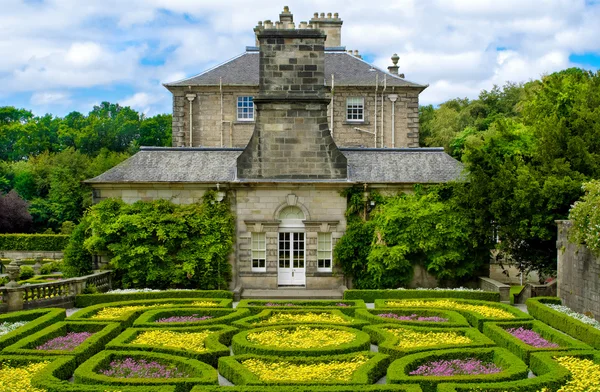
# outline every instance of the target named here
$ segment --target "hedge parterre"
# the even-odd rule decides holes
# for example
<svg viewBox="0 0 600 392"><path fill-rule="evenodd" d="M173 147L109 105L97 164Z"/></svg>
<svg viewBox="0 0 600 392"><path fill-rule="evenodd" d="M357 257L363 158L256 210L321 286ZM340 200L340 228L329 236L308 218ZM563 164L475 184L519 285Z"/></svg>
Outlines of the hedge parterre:
<svg viewBox="0 0 600 392"><path fill-rule="evenodd" d="M231 309L231 299L198 291L175 291L161 292L144 290L84 296L78 301L93 304L63 321L64 310L45 309L0 315L0 326L11 330L0 336L0 390L47 392L262 392L266 389L277 392L350 392L359 391L448 392L452 391L597 392L600 357L586 344L562 334L507 305L476 299L482 292L460 291L454 298L449 290L447 298L426 298L430 291L418 290L406 294L377 299L375 309L367 309L362 300L326 301L243 301L238 309ZM556 298L538 301L534 316L545 312L563 323L562 318L574 320L575 326L568 331L577 337L592 327L544 305L558 302ZM218 386L217 369L236 387ZM473 294L467 299L456 297ZM530 371L537 377L528 378Z"/></svg>

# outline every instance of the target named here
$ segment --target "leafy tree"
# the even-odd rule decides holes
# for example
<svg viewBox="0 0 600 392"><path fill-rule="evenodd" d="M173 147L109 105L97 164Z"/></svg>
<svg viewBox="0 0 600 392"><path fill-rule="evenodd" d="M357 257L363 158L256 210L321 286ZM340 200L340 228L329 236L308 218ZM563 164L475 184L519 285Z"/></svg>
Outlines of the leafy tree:
<svg viewBox="0 0 600 392"><path fill-rule="evenodd" d="M570 211L569 217L573 222L573 226L569 233L569 238L574 242L586 245L595 255L600 255L600 180L596 180L584 184L585 195L578 201L574 205Z"/></svg>
<svg viewBox="0 0 600 392"><path fill-rule="evenodd" d="M11 191L4 195L0 192L0 233L9 233L26 232L30 229L32 222L32 218L27 209L28 205L26 201L19 197L19 196L15 191Z"/></svg>

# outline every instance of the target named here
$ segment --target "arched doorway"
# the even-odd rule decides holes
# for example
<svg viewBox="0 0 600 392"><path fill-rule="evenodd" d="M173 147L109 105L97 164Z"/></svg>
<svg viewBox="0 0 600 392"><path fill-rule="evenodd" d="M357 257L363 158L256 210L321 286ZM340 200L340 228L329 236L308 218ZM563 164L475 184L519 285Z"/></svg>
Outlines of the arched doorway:
<svg viewBox="0 0 600 392"><path fill-rule="evenodd" d="M295 206L287 206L279 214L278 255L278 286L304 286L306 283L306 247L304 222L305 216L302 210Z"/></svg>

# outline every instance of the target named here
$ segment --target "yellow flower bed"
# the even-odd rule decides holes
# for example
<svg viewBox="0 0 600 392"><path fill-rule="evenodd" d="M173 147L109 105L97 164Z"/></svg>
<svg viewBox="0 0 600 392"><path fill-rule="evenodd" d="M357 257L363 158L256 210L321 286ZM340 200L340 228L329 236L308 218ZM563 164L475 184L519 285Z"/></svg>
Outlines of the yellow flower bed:
<svg viewBox="0 0 600 392"><path fill-rule="evenodd" d="M557 392L600 392L600 365L595 363L591 360L587 359L581 359L573 357L559 357L555 359L572 373L572 378L567 384L560 388Z"/></svg>
<svg viewBox="0 0 600 392"><path fill-rule="evenodd" d="M411 348L444 345L451 345L468 344L472 342L470 338L457 332L418 332L413 330L401 328L394 328L392 329L384 329L384 331L388 332L399 338L398 347L403 348Z"/></svg>
<svg viewBox="0 0 600 392"><path fill-rule="evenodd" d="M50 362L47 361L43 362L32 363L21 367L14 367L4 364L0 370L0 391L23 392L45 392L43 389L34 388L31 384L31 379L39 372L46 368Z"/></svg>
<svg viewBox="0 0 600 392"><path fill-rule="evenodd" d="M282 348L301 348L306 349L331 346L335 346L353 341L357 337L354 333L335 329L325 328L315 328L303 326L295 328L270 330L250 333L247 336L248 341L267 346Z"/></svg>
<svg viewBox="0 0 600 392"><path fill-rule="evenodd" d="M194 301L196 302L192 302L191 306L200 307L217 307L218 305L218 303L209 301Z"/></svg>
<svg viewBox="0 0 600 392"><path fill-rule="evenodd" d="M196 301L189 304L176 304L178 305L170 304L142 305L108 307L104 308L90 318L93 319L114 319L119 318L136 311L143 309L151 310L151 309L163 307L169 307L178 306L183 307L187 306L202 307L217 307L218 303L210 301Z"/></svg>
<svg viewBox="0 0 600 392"><path fill-rule="evenodd" d="M259 322L253 323L252 325L278 324L291 323L342 323L347 324L351 323L340 316L327 313L317 313L309 312L307 313L277 313L271 314L271 316Z"/></svg>
<svg viewBox="0 0 600 392"><path fill-rule="evenodd" d="M424 300L405 300L403 301L387 301L385 305L392 307L409 307L432 308L441 308L453 310L464 310L473 312L487 318L514 318L516 316L502 309L484 305L476 305L460 303L454 301L448 300L422 301Z"/></svg>
<svg viewBox="0 0 600 392"><path fill-rule="evenodd" d="M198 352L206 351L204 344L206 337L211 333L210 331L194 332L180 332L165 330L154 330L140 333L131 343L136 344L170 347L176 348L187 349Z"/></svg>
<svg viewBox="0 0 600 392"><path fill-rule="evenodd" d="M263 381L288 381L299 382L308 381L312 382L325 381L350 381L354 372L369 360L368 356L359 355L352 359L344 361L333 361L320 363L304 364L298 364L285 361L274 362L257 359L250 359L241 362L248 370L256 375Z"/></svg>

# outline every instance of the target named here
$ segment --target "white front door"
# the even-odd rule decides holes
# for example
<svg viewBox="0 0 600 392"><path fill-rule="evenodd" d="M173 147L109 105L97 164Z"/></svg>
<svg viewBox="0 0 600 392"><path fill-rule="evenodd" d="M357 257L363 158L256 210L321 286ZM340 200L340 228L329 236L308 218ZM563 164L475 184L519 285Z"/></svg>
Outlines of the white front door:
<svg viewBox="0 0 600 392"><path fill-rule="evenodd" d="M278 254L279 258L278 265L278 285L305 285L305 233L301 232L279 232L279 250Z"/></svg>

